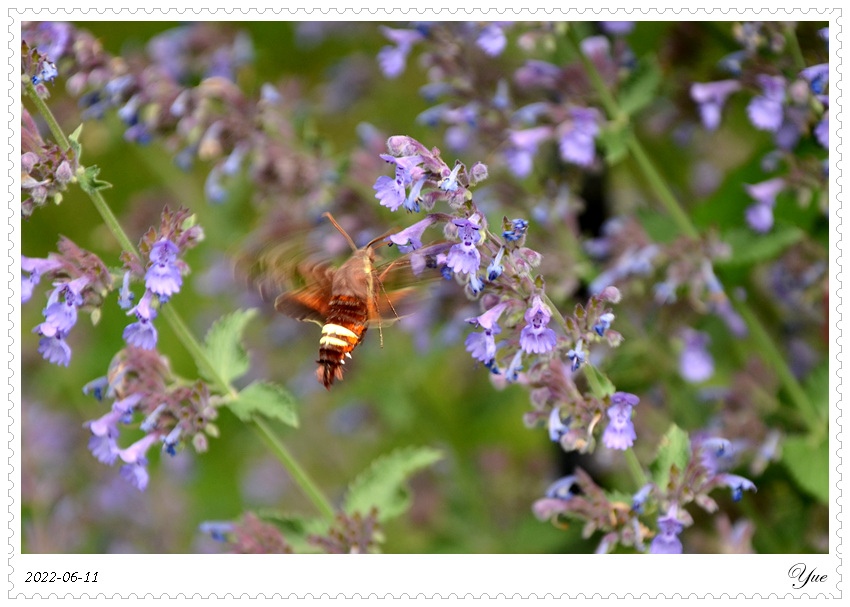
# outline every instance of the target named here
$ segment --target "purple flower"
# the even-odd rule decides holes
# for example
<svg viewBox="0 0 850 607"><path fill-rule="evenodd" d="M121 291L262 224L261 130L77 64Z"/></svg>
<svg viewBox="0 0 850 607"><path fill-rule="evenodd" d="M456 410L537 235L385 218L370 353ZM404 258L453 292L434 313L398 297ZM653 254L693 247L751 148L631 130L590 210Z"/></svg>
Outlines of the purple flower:
<svg viewBox="0 0 850 607"><path fill-rule="evenodd" d="M413 185L406 199L403 203L404 208L411 212L419 212L420 210L421 190L427 178L422 177Z"/></svg>
<svg viewBox="0 0 850 607"><path fill-rule="evenodd" d="M593 326L593 330L601 337L604 336L605 332L610 328L612 322L615 318L614 314L609 312L604 314L600 315L599 320L597 324Z"/></svg>
<svg viewBox="0 0 850 607"><path fill-rule="evenodd" d="M504 230L502 234L506 241L512 242L521 239L525 234L529 225L527 221L523 219L518 218L511 221L509 230Z"/></svg>
<svg viewBox="0 0 850 607"><path fill-rule="evenodd" d="M644 509L644 504L654 486L650 482L641 488L633 497L632 506L632 511L639 513L642 513Z"/></svg>
<svg viewBox="0 0 850 607"><path fill-rule="evenodd" d="M21 303L25 303L30 299L35 286L39 283L42 275L47 272L60 268L62 263L54 259L31 258L21 255L22 282L21 297ZM24 271L29 275L23 275Z"/></svg>
<svg viewBox="0 0 850 607"><path fill-rule="evenodd" d="M122 286L119 292L118 304L123 309L128 309L132 306L132 302L135 296L129 288L130 278L130 272L128 271L124 273Z"/></svg>
<svg viewBox="0 0 850 607"><path fill-rule="evenodd" d="M716 130L720 123L722 109L728 97L741 88L740 83L736 80L725 80L707 83L695 83L691 86L690 93L691 97L698 105L701 119L705 128L711 131Z"/></svg>
<svg viewBox="0 0 850 607"><path fill-rule="evenodd" d="M586 167L591 165L595 157L595 138L599 130L598 124L599 116L598 112L592 108L573 107L570 111L572 119L561 126L561 133L559 141L559 148L562 159L571 163Z"/></svg>
<svg viewBox="0 0 850 607"><path fill-rule="evenodd" d="M829 119L828 112L824 114L824 118L816 125L813 131L815 137L819 144L826 149L829 149Z"/></svg>
<svg viewBox="0 0 850 607"><path fill-rule="evenodd" d="M386 154L381 154L379 157L396 166L396 179L401 181L404 186L408 185L413 182L414 178L418 179L423 176L423 170L420 166L424 160L421 155L415 155L396 157Z"/></svg>
<svg viewBox="0 0 850 607"><path fill-rule="evenodd" d="M770 230L773 225L773 211L776 197L785 187L785 181L781 178L775 178L753 185L745 184L745 189L750 197L757 202L746 209L745 216L747 222L754 231L764 233Z"/></svg>
<svg viewBox="0 0 850 607"><path fill-rule="evenodd" d="M457 190L458 186L457 181L457 176L459 171L462 166L461 164L457 164L453 169L449 175L440 181L439 186L441 190L449 192L453 192Z"/></svg>
<svg viewBox="0 0 850 607"><path fill-rule="evenodd" d="M109 437L113 438L117 437L119 433L117 424L125 414L124 411L113 409L98 419L84 423L84 426L89 428L93 435L97 437Z"/></svg>
<svg viewBox="0 0 850 607"><path fill-rule="evenodd" d="M449 251L446 261L446 266L454 272L468 274L477 274L480 264L480 254L475 245L481 239L480 226L467 219L456 219L452 221L458 228L458 235L460 243L453 245Z"/></svg>
<svg viewBox="0 0 850 607"><path fill-rule="evenodd" d="M405 202L405 187L402 179L398 177L394 178L386 176L379 176L373 187L376 191L375 197L379 199L382 206L386 206L392 211L394 211Z"/></svg>
<svg viewBox="0 0 850 607"><path fill-rule="evenodd" d="M151 321L156 317L157 313L151 306L152 293L147 291L138 304L127 313L129 314L135 314L137 318L137 322L132 323L126 327L123 333L123 338L128 344L145 349L150 350L155 348L157 341L157 332Z"/></svg>
<svg viewBox="0 0 850 607"><path fill-rule="evenodd" d="M786 82L784 78L779 76L774 77L762 74L758 74L758 80L764 95L753 98L748 106L747 111L751 122L757 129L777 132L783 123L783 105L785 97L785 88Z"/></svg>
<svg viewBox="0 0 850 607"><path fill-rule="evenodd" d="M520 346L527 354L540 354L551 351L557 343L555 332L547 326L551 318L548 308L544 306L540 297L536 296L533 300L532 305L525 313L524 318L527 324L521 331L520 340Z"/></svg>
<svg viewBox="0 0 850 607"><path fill-rule="evenodd" d="M176 262L179 248L168 239L163 237L160 241L154 244L150 253L150 260L152 264L148 269L145 276L145 285L149 291L162 297L169 297L173 294L179 292L182 282L182 277Z"/></svg>
<svg viewBox="0 0 850 607"><path fill-rule="evenodd" d="M495 281L503 272L504 268L501 262L504 252L504 247L500 247L500 249L496 256L487 267L486 272L487 280L491 282Z"/></svg>
<svg viewBox="0 0 850 607"><path fill-rule="evenodd" d="M125 449L118 450L118 455L127 465L121 467L120 476L144 492L147 485L149 477L146 467L147 463L145 455L150 446L159 439L159 434L149 434Z"/></svg>
<svg viewBox="0 0 850 607"><path fill-rule="evenodd" d="M808 67L801 71L799 75L810 83L811 90L818 95L822 94L825 90L829 75L829 63L825 63Z"/></svg>
<svg viewBox="0 0 850 607"><path fill-rule="evenodd" d="M494 335L500 333L501 329L497 325L480 333L478 332L469 334L465 341L466 351L470 352L471 356L475 359L480 361L486 365L490 364L494 361L496 352L496 347Z"/></svg>
<svg viewBox="0 0 850 607"><path fill-rule="evenodd" d="M87 448L98 461L108 465L112 465L117 457L119 449L113 436L107 434L102 436L92 435L88 442Z"/></svg>
<svg viewBox="0 0 850 607"><path fill-rule="evenodd" d="M71 350L60 334L54 334L56 335L43 337L39 342L38 352L42 355L44 359L51 363L68 367L70 362L71 354Z"/></svg>
<svg viewBox="0 0 850 607"><path fill-rule="evenodd" d="M682 378L691 383L699 383L710 379L714 373L714 360L707 348L710 338L706 333L689 329L683 332L684 346L679 357L679 370Z"/></svg>
<svg viewBox="0 0 850 607"><path fill-rule="evenodd" d="M568 475L557 480L548 487L545 493L545 497L553 499L568 500L573 497L571 490L576 483L577 477L574 475Z"/></svg>
<svg viewBox="0 0 850 607"><path fill-rule="evenodd" d="M554 442L559 442L561 437L569 428L569 426L565 425L561 419L560 414L560 407L554 407L550 414L548 422L548 428L550 439Z"/></svg>
<svg viewBox="0 0 850 607"><path fill-rule="evenodd" d="M397 46L388 45L382 48L378 54L378 62L381 70L385 77L393 79L399 76L405 70L407 57L411 50L414 44L423 39L422 34L415 30L410 30L392 29L381 25L381 33Z"/></svg>
<svg viewBox="0 0 850 607"><path fill-rule="evenodd" d="M756 491L755 484L743 477L730 474L721 474L718 479L732 490L732 497L733 501L740 501L742 498L744 490L749 490Z"/></svg>
<svg viewBox="0 0 850 607"><path fill-rule="evenodd" d="M508 302L501 302L488 310L480 316L466 319L466 322L487 330L495 329L499 329L498 324L498 320L508 306Z"/></svg>
<svg viewBox="0 0 850 607"><path fill-rule="evenodd" d="M522 350L518 350L512 359L505 373L506 381L513 382L517 381L519 373L522 369Z"/></svg>
<svg viewBox="0 0 850 607"><path fill-rule="evenodd" d="M426 218L414 224L402 231L387 238L391 244L398 245L400 253L408 253L422 247L421 237L425 229L431 225L436 221L437 217L429 214Z"/></svg>
<svg viewBox="0 0 850 607"><path fill-rule="evenodd" d="M681 554L683 550L682 544L678 537L683 528L682 524L676 517L676 507L675 505L670 508L667 515L658 519L659 532L651 542L650 549L650 554Z"/></svg>
<svg viewBox="0 0 850 607"><path fill-rule="evenodd" d="M611 398L612 406L608 408L607 413L610 421L603 434L602 439L605 446L611 449L624 450L632 446L637 436L631 418L632 408L639 403L639 398L635 395L623 392L615 392Z"/></svg>
<svg viewBox="0 0 850 607"><path fill-rule="evenodd" d="M505 159L509 169L519 178L525 178L531 173L534 156L540 143L551 136L553 130L548 125L509 133L509 146L505 152Z"/></svg>
<svg viewBox="0 0 850 607"><path fill-rule="evenodd" d="M482 29L475 43L488 55L492 57L500 55L504 49L507 42L501 25L497 24L489 24Z"/></svg>
<svg viewBox="0 0 850 607"><path fill-rule="evenodd" d="M623 36L627 35L633 31L635 27L635 21L600 21L599 26L606 34L614 36Z"/></svg>
<svg viewBox="0 0 850 607"><path fill-rule="evenodd" d="M577 371L586 360L586 353L583 348L583 341L581 338L577 343L575 348L568 351L567 356L571 363L571 369L573 372Z"/></svg>
<svg viewBox="0 0 850 607"><path fill-rule="evenodd" d="M209 534L215 541L222 542L228 542L227 534L234 532L235 527L234 523L225 521L226 522L216 521L204 521L199 525L199 529L202 533Z"/></svg>

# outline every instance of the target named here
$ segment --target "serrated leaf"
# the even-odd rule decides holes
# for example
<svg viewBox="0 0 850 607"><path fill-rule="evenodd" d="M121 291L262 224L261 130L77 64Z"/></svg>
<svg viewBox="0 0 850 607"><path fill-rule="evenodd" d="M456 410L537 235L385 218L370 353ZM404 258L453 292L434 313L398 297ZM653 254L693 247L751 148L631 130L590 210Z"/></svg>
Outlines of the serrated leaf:
<svg viewBox="0 0 850 607"><path fill-rule="evenodd" d="M816 445L812 445L807 436L790 436L785 439L782 449L782 461L789 471L796 484L810 495L824 503L829 503L829 441L821 441Z"/></svg>
<svg viewBox="0 0 850 607"><path fill-rule="evenodd" d="M724 236L723 240L727 242L732 248L732 254L728 260L717 260L717 266L735 266L750 265L776 257L791 245L797 242L804 236L804 232L795 226L788 225L784 226L776 226L771 233L763 235L754 234L752 230L741 228L729 230Z"/></svg>
<svg viewBox="0 0 850 607"><path fill-rule="evenodd" d="M655 458L650 467L653 476L653 480L661 490L665 491L670 478L670 468L674 465L680 470L684 470L690 460L691 452L689 437L685 431L673 424L662 438Z"/></svg>
<svg viewBox="0 0 850 607"><path fill-rule="evenodd" d="M256 314L256 308L246 310L238 310L217 320L210 328L205 337L204 348L208 359L219 377L228 383L244 374L249 369L250 360L241 343L242 336L246 325ZM201 374L208 380L215 379L208 376L206 371L202 369Z"/></svg>
<svg viewBox="0 0 850 607"><path fill-rule="evenodd" d="M372 507L377 507L379 521L385 521L398 516L405 512L410 504L410 496L405 482L413 473L434 463L443 457L441 452L435 449L424 447L410 447L399 449L376 460L350 484L345 503L345 510L350 513L358 511L366 515Z"/></svg>
<svg viewBox="0 0 850 607"><path fill-rule="evenodd" d="M293 398L289 392L281 386L268 382L254 382L239 392L238 397L227 405L238 418L245 422L252 422L258 415L271 419L276 419L294 427L298 427L298 419Z"/></svg>
<svg viewBox="0 0 850 607"><path fill-rule="evenodd" d="M328 532L329 526L328 522L322 518L308 517L272 509L258 509L255 514L263 520L273 524L279 529L286 540L298 554L305 553L318 552L319 550L316 546L308 542L308 538L312 535L322 536Z"/></svg>
<svg viewBox="0 0 850 607"><path fill-rule="evenodd" d="M630 116L644 108L657 96L657 92L662 80L662 73L656 60L651 57L645 57L639 61L637 68L621 88L618 96L618 100L621 111Z"/></svg>
<svg viewBox="0 0 850 607"><path fill-rule="evenodd" d="M98 190L111 188L113 184L97 179L97 175L100 173L100 168L94 165L92 166L86 167L84 171L78 175L79 185L85 192L90 194Z"/></svg>

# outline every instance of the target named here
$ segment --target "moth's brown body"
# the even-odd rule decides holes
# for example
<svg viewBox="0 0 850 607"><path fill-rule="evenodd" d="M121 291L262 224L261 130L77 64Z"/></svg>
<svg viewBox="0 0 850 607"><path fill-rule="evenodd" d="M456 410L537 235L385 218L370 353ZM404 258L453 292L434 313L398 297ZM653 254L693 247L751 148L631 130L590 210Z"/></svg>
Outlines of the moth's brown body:
<svg viewBox="0 0 850 607"><path fill-rule="evenodd" d="M376 286L381 280L375 273L373 245L382 237L357 250L349 237L354 253L344 264L337 269L321 264L302 270L307 280L307 285L297 290L279 295L275 302L275 309L300 321L312 321L322 325L322 333L319 344L317 379L329 390L335 379L342 380L342 367L346 357L351 357L351 351L362 342L370 320L380 320ZM336 227L345 235L344 231L330 218Z"/></svg>

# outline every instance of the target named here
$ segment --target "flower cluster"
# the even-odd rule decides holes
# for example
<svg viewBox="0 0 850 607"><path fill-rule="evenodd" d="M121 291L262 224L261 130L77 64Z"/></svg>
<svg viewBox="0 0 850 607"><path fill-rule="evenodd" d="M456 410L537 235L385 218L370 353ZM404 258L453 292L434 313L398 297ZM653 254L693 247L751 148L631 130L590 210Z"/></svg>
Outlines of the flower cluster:
<svg viewBox="0 0 850 607"><path fill-rule="evenodd" d="M107 375L91 381L83 390L98 400L111 399L112 404L109 411L99 418L85 423L91 433L89 449L97 460L110 466L120 459L123 463L119 474L139 490L145 490L149 481L147 452L155 445L161 444L163 451L175 456L179 444L188 443L198 452L206 451L208 443L207 436L217 436L217 427L210 422L218 416L206 385L200 381L188 386L174 379L166 359L154 350L129 346L116 354L111 363ZM144 436L123 449L119 444L121 427L137 423Z"/></svg>
<svg viewBox="0 0 850 607"><path fill-rule="evenodd" d="M47 277L52 281L53 288L49 291L47 304L43 311L44 320L32 331L40 336L38 351L49 362L67 367L70 363L71 349L66 340L70 331L76 323L79 309L90 310L95 321L99 316L99 309L106 295L112 288L112 277L103 263L96 255L79 247L64 237L59 240L57 253L52 253L46 258L21 257L21 295L22 303L29 301L42 278Z"/></svg>
<svg viewBox="0 0 850 607"><path fill-rule="evenodd" d="M59 205L63 199L62 193L67 189L68 185L76 180L78 161L77 155L72 148L65 150L53 142L48 143L43 140L31 116L26 109L22 107L21 154L21 168L22 172L21 185L21 214L25 219L29 218L37 207L44 206L49 199Z"/></svg>
<svg viewBox="0 0 850 607"><path fill-rule="evenodd" d="M129 309L127 315L135 316L136 320L125 328L123 336L128 345L150 350L156 347L158 333L152 322L158 314L157 308L167 303L172 296L179 291L182 285L182 275L188 271L188 265L178 256L199 243L203 238L203 232L200 226L194 224L194 218L187 209L182 207L173 213L166 207L162 214L160 229L151 228L142 238L140 248L144 263L133 255L123 254L125 271L119 297L119 304L122 309ZM132 306L134 295L129 288L131 277L144 278L145 292L137 304Z"/></svg>
<svg viewBox="0 0 850 607"><path fill-rule="evenodd" d="M807 192L823 186L826 174L818 161L813 163L794 155L794 151L804 138L811 138L828 151L829 128L828 63L819 63L805 67L796 62L793 67L782 56L787 53L785 37L776 23L746 23L737 30L738 40L744 48L721 61L722 65L734 78L691 85L690 94L698 108L703 125L712 132L721 124L723 108L729 98L740 93L749 93L750 97L746 110L750 122L755 129L772 133L776 149L768 155L763 163L766 171L771 172L783 161L789 168L787 175L773 177L758 184L745 186L747 193L756 202L745 210L745 218L752 230L758 233L770 232L774 222L773 212L777 195L784 190ZM776 58L769 68L764 62L765 55ZM829 33L826 27L818 33L826 42ZM775 73L776 65L780 65L780 74ZM826 55L826 43L822 52Z"/></svg>

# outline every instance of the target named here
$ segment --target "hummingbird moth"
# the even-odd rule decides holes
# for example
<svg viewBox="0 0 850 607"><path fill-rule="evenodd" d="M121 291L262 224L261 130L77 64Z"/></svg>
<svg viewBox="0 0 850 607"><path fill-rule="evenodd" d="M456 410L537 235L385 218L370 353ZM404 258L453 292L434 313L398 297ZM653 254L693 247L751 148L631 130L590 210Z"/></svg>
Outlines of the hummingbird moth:
<svg viewBox="0 0 850 607"><path fill-rule="evenodd" d="M369 324L376 321L381 329L381 311L387 308L397 317L394 304L406 294L403 290L389 295L383 287L383 280L391 269L410 265L404 260L395 260L375 269L375 249L385 244L386 234L375 238L363 247L358 248L352 239L328 212L326 216L347 240L352 250L352 255L338 268L320 262L298 268L305 286L278 295L274 304L276 310L297 320L315 322L322 327L319 348L317 379L329 390L335 379L343 380L342 367L353 350L362 342Z"/></svg>

